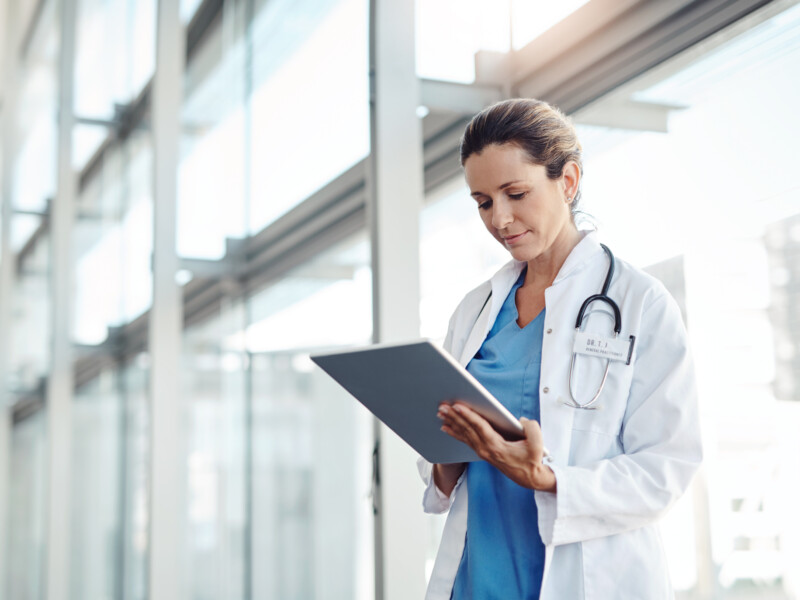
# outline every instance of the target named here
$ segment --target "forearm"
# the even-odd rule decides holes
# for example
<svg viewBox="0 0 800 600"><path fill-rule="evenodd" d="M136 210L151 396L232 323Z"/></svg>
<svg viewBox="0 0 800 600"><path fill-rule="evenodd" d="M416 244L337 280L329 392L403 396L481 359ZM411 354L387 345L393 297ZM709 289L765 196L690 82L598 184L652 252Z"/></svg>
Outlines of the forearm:
<svg viewBox="0 0 800 600"><path fill-rule="evenodd" d="M455 463L451 464L433 464L433 475L434 483L439 490L447 496L450 496L459 478L466 468L466 463Z"/></svg>

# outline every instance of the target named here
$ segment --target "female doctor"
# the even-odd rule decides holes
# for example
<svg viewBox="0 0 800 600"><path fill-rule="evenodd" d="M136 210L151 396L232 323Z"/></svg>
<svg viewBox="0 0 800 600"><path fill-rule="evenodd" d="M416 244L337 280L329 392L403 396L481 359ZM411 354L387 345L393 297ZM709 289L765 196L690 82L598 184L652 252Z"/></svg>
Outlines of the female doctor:
<svg viewBox="0 0 800 600"><path fill-rule="evenodd" d="M673 597L656 522L686 489L702 458L693 368L678 306L659 281L608 253L592 233L577 230L574 220L582 177L581 149L573 127L559 111L538 100L519 99L501 102L477 114L467 126L461 142L461 163L479 214L490 234L511 253L511 261L462 300L450 321L444 347L522 422L526 439L507 442L482 417L461 402L441 404L438 414L445 432L471 446L482 460L467 464L431 464L420 459L420 472L427 485L422 503L427 513L449 512L427 593L428 600L501 599L659 600ZM605 290L607 298L590 302L579 319L583 301Z"/></svg>

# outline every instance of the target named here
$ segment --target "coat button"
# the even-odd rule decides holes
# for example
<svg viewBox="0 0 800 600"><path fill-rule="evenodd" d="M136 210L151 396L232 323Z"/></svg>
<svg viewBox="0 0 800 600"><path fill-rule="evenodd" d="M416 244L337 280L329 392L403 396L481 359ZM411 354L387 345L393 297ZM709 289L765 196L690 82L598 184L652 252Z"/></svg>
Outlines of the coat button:
<svg viewBox="0 0 800 600"><path fill-rule="evenodd" d="M552 328L548 328L546 331L547 334L551 334L552 332Z"/></svg>
<svg viewBox="0 0 800 600"><path fill-rule="evenodd" d="M544 393L548 393L549 391L549 387L544 387L543 390Z"/></svg>

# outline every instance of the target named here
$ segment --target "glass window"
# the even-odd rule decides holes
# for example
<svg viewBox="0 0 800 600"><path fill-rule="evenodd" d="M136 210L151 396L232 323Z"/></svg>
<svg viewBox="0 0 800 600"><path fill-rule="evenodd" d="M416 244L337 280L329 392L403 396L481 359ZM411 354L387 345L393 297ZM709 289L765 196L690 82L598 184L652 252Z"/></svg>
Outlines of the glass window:
<svg viewBox="0 0 800 600"><path fill-rule="evenodd" d="M252 542L253 558L252 589L254 597L295 599L316 598L373 598L374 588L372 509L370 497L372 418L365 410L307 358L312 349L370 342L371 329L369 253L363 236L330 250L308 264L294 271L252 298L251 323L244 340L251 353L252 425ZM338 315L332 324L330 314Z"/></svg>
<svg viewBox="0 0 800 600"><path fill-rule="evenodd" d="M49 274L50 254L50 241L48 232L44 229L31 244L24 257L18 259L20 267L15 279L12 300L13 311L10 323L10 333L11 341L9 347L13 349L9 357L10 377L8 382L12 390L24 394L39 389L49 370L51 358L49 350L51 315L50 279Z"/></svg>
<svg viewBox="0 0 800 600"><path fill-rule="evenodd" d="M247 378L248 358L241 345L232 342L241 339L245 315L242 300L225 299L214 317L185 331L183 342L182 388L189 405L188 478L188 549L192 576L190 580L190 599L242 598L250 595L245 591L250 564L248 555L249 519L247 499L248 487L247 469L250 434L248 429Z"/></svg>
<svg viewBox="0 0 800 600"><path fill-rule="evenodd" d="M323 373L315 369L307 356L313 349L370 341L371 331L369 252L363 235L334 247L246 299L225 297L213 317L186 330L183 345L183 390L190 403L188 545L192 574L191 597L196 599L245 596L277 598L369 598L373 596L372 517L369 495L372 421L368 413ZM331 310L337 311L336 328L330 321Z"/></svg>
<svg viewBox="0 0 800 600"><path fill-rule="evenodd" d="M149 510L150 488L149 478L150 442L149 354L141 353L120 368L119 378L122 390L122 409L124 417L125 441L123 452L122 496L123 504L121 511L121 569L123 574L122 591L122 600L146 600L148 596Z"/></svg>
<svg viewBox="0 0 800 600"><path fill-rule="evenodd" d="M122 488L121 484L124 425L124 416L119 389L114 373L106 372L76 392L73 407L72 505L70 571L70 597L76 599L92 597L119 597L118 587L121 583L120 560Z"/></svg>
<svg viewBox="0 0 800 600"><path fill-rule="evenodd" d="M178 213L177 248L179 255L198 258L219 259L225 255L227 238L242 238L247 231L246 197L246 177L249 157L246 134L249 116L246 91L245 46L251 42L245 39L243 28L245 3L231 3L221 13L218 26L209 31L193 53L184 78L185 98L182 113L181 157L178 175Z"/></svg>
<svg viewBox="0 0 800 600"><path fill-rule="evenodd" d="M368 155L369 142L367 1L361 0L276 0L266 3L254 19L252 29L253 90L251 100L249 184L250 188L249 219L250 232L255 233Z"/></svg>
<svg viewBox="0 0 800 600"><path fill-rule="evenodd" d="M76 262L73 337L77 343L93 345L101 343L108 337L109 328L127 324L149 309L152 301L152 275L150 266L152 250L152 153L149 134L135 134L120 146L110 151L98 170L85 185L78 198L74 236Z"/></svg>
<svg viewBox="0 0 800 600"><path fill-rule="evenodd" d="M155 64L155 40L156 2L152 0L77 0L77 10L75 72L75 112L77 117L117 123L126 109L139 95L153 75ZM78 170L82 169L112 131L115 126L79 122L73 130L73 165Z"/></svg>
<svg viewBox="0 0 800 600"><path fill-rule="evenodd" d="M367 70L367 3L362 0L280 0L256 5L246 33L243 24L248 17L246 4L232 4L222 14L219 25L198 46L187 69L179 184L178 252L184 256L219 260L226 252L226 239L256 233L366 156L369 148Z"/></svg>
<svg viewBox="0 0 800 600"><path fill-rule="evenodd" d="M141 600L146 598L146 577L148 509L147 502L148 411L145 388L147 376L146 357L141 355L129 365L117 370L107 370L75 392L73 407L73 438L70 575L70 598L77 600L90 597Z"/></svg>
<svg viewBox="0 0 800 600"><path fill-rule="evenodd" d="M77 116L113 119L118 113L118 107L123 107L138 95L152 76L155 64L155 11L156 3L152 0L81 0L77 2L78 9L77 22L75 76L75 109Z"/></svg>
<svg viewBox="0 0 800 600"><path fill-rule="evenodd" d="M558 2L550 2L546 0L511 0L512 17L511 21L513 41L513 49L520 49L588 2L588 0L562 0Z"/></svg>
<svg viewBox="0 0 800 600"><path fill-rule="evenodd" d="M8 566L8 597L23 600L37 600L43 596L43 589L45 561L45 472L47 460L45 415L42 410L14 425L11 438L9 479L10 483L9 498L8 538L6 542Z"/></svg>
<svg viewBox="0 0 800 600"><path fill-rule="evenodd" d="M417 0L417 72L420 77L467 83L475 82L475 54L480 51L508 52L510 48L519 49L585 4L589 0L563 0L559 2L551 2L544 0L508 0L501 2L490 0Z"/></svg>

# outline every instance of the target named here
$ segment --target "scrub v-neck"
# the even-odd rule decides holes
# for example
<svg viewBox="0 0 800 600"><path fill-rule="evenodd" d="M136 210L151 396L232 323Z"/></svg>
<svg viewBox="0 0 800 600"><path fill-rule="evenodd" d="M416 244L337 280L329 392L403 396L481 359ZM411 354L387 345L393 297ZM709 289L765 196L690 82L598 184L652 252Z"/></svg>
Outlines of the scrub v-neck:
<svg viewBox="0 0 800 600"><path fill-rule="evenodd" d="M452 592L452 599L538 599L544 564L544 548L538 529L538 517L533 490L521 487L485 461L469 463L467 470L468 510L466 543ZM523 328L517 322L516 292L524 280L524 270L509 293L494 324L479 351L466 367L514 416L539 420L539 384L542 341L545 309Z"/></svg>

